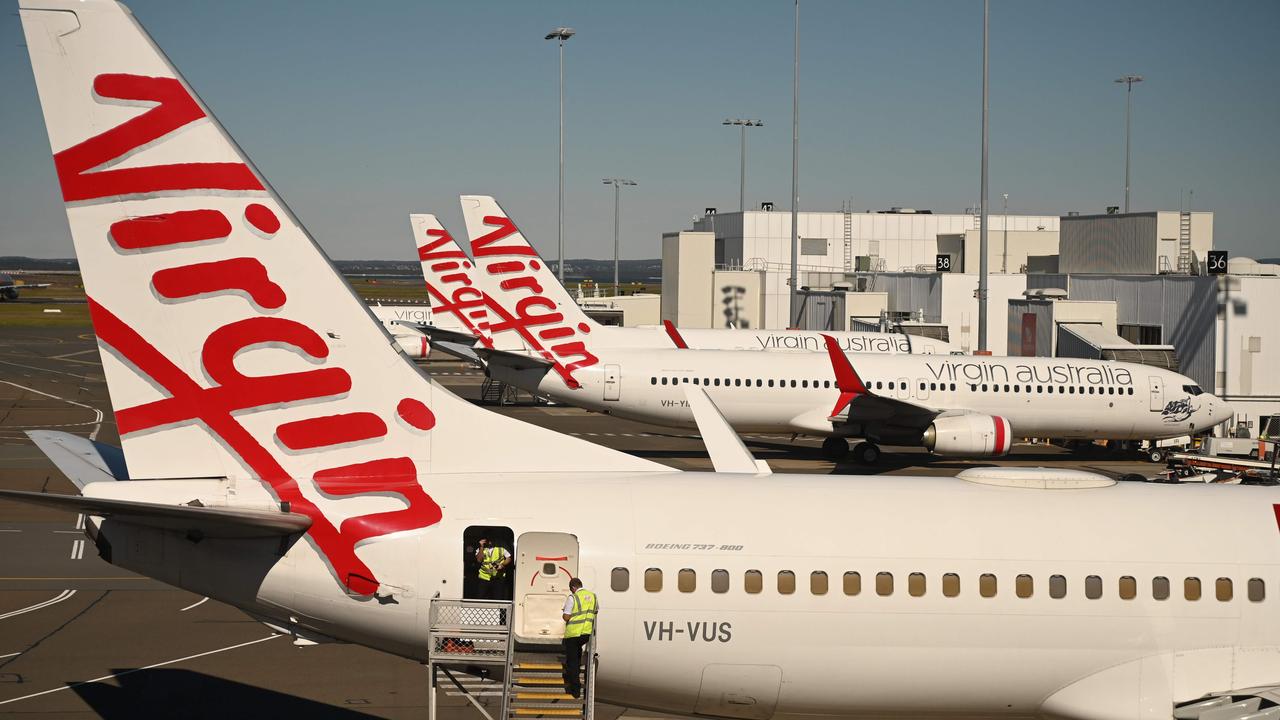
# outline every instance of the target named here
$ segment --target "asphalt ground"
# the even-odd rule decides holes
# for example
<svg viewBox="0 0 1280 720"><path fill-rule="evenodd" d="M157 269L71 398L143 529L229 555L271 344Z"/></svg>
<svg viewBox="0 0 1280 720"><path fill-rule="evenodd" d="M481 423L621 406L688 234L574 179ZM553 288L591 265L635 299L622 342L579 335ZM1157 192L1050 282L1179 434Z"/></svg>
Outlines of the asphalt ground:
<svg viewBox="0 0 1280 720"><path fill-rule="evenodd" d="M78 528L80 519L72 514L0 501L0 717L76 718L205 717L426 718L428 685L426 670L415 663L349 644L296 647L235 609L124 571L101 561ZM25 437L24 429L56 428L115 444L117 438L95 342L86 327L0 327L0 487L73 494L73 487ZM523 405L493 410L682 469L712 468L698 437L688 432L645 425L564 407ZM950 475L982 463L934 458L919 449L885 448L885 459L875 468L824 460L815 440L753 435L745 438L750 449L779 472L866 474ZM1113 476L1131 472L1150 474L1157 468L1144 462L1104 455L1080 456L1046 445L1019 445L998 464L1082 467ZM478 400L483 375L458 363L431 361L423 368L461 396ZM447 720L475 720L481 716L454 692L440 697L441 716ZM603 706L598 709L600 720L613 720L622 710Z"/></svg>

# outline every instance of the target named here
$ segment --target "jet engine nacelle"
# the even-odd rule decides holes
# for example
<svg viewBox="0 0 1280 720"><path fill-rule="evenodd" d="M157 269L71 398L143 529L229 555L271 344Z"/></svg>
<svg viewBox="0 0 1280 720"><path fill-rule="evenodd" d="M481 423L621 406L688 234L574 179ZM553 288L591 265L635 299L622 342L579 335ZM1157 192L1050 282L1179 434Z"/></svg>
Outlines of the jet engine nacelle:
<svg viewBox="0 0 1280 720"><path fill-rule="evenodd" d="M418 360L427 359L431 344L426 336L398 336L394 339L402 351L411 358Z"/></svg>
<svg viewBox="0 0 1280 720"><path fill-rule="evenodd" d="M1004 417L979 414L937 417L923 435L922 442L925 447L938 455L967 457L984 456L1004 456L1011 450L1012 436L1010 423Z"/></svg>

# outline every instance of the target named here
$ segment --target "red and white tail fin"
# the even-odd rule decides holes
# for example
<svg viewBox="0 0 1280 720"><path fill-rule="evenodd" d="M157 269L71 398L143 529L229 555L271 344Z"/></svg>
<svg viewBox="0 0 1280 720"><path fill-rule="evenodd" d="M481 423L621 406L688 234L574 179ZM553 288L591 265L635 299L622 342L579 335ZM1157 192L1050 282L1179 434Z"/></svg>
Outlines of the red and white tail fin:
<svg viewBox="0 0 1280 720"><path fill-rule="evenodd" d="M376 575L356 554L357 544L393 533L426 528L440 521L442 510L430 495L430 473L666 469L658 465L475 408L427 379L402 355L315 243L123 5L95 0L21 0L21 17L123 448L133 478L226 477L261 481L294 510L313 518L309 535L341 581L364 595L376 588Z"/></svg>
<svg viewBox="0 0 1280 720"><path fill-rule="evenodd" d="M475 283L476 272L469 257L433 214L410 214L410 222L432 310L432 325L447 330L457 330L477 337L483 346L493 347L488 337L488 299Z"/></svg>
<svg viewBox="0 0 1280 720"><path fill-rule="evenodd" d="M501 207L489 196L462 196L461 201L471 246L471 255L476 264L476 283L490 299L490 333L496 348L506 350L528 350L552 363L554 370L570 388L580 386L574 374L577 369L598 364L600 360L589 350L591 333L600 327L585 314Z"/></svg>

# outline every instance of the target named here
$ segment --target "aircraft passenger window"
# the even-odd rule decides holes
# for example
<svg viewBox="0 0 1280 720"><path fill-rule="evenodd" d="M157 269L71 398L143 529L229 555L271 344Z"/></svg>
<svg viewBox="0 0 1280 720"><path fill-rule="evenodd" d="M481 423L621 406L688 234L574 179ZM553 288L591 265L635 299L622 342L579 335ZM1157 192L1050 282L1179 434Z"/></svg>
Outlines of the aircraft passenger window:
<svg viewBox="0 0 1280 720"><path fill-rule="evenodd" d="M1031 386L1029 385L1024 387L1024 392L1027 393L1031 393Z"/></svg>
<svg viewBox="0 0 1280 720"><path fill-rule="evenodd" d="M926 384L923 382L921 382L920 385L920 391L924 391L926 388Z"/></svg>
<svg viewBox="0 0 1280 720"><path fill-rule="evenodd" d="M850 571L843 574L843 591L845 595L854 596L860 594L861 588L861 578L858 572Z"/></svg>
<svg viewBox="0 0 1280 720"><path fill-rule="evenodd" d="M1110 395L1114 395L1114 387L1107 386L1107 394Z"/></svg>
<svg viewBox="0 0 1280 720"><path fill-rule="evenodd" d="M1013 387L1013 391L1014 393L1018 393L1020 390L1020 386L1014 385Z"/></svg>
<svg viewBox="0 0 1280 720"><path fill-rule="evenodd" d="M882 596L890 596L893 592L894 579L892 574L888 572L881 572L876 574L876 594Z"/></svg>
<svg viewBox="0 0 1280 720"><path fill-rule="evenodd" d="M1046 387L1046 391L1049 395L1054 393L1054 386L1051 385Z"/></svg>
<svg viewBox="0 0 1280 720"><path fill-rule="evenodd" d="M755 382L757 388L762 387L763 385L763 380L759 379L756 379Z"/></svg>
<svg viewBox="0 0 1280 720"><path fill-rule="evenodd" d="M718 387L719 385L720 387L720 378L715 378L713 382L714 386Z"/></svg>
<svg viewBox="0 0 1280 720"><path fill-rule="evenodd" d="M1005 386L1004 384L1004 392L1008 393L1009 391L1010 393L1010 387L1007 383Z"/></svg>
<svg viewBox="0 0 1280 720"><path fill-rule="evenodd" d="M645 571L644 582L645 590L649 592L659 592L662 588L662 573L661 569L654 568L650 568Z"/></svg>
<svg viewBox="0 0 1280 720"><path fill-rule="evenodd" d="M982 392L988 392L988 385L986 384L982 384L981 386Z"/></svg>
<svg viewBox="0 0 1280 720"><path fill-rule="evenodd" d="M1167 600L1170 596L1170 584L1168 578L1159 576L1153 578L1152 583L1152 595L1155 600Z"/></svg>
<svg viewBox="0 0 1280 720"><path fill-rule="evenodd" d="M1265 582L1260 578L1253 578L1248 581L1248 599L1252 602L1262 602L1265 598Z"/></svg>
<svg viewBox="0 0 1280 720"><path fill-rule="evenodd" d="M1128 395L1132 396L1134 394L1134 390L1131 386L1129 389L1128 387Z"/></svg>
<svg viewBox="0 0 1280 720"><path fill-rule="evenodd" d="M971 382L970 386L970 390L971 392L975 392L979 389L977 384L972 384Z"/></svg>
<svg viewBox="0 0 1280 720"><path fill-rule="evenodd" d="M831 381L829 380L825 380L827 381L823 381L823 387L826 388L830 388L831 386Z"/></svg>
<svg viewBox="0 0 1280 720"><path fill-rule="evenodd" d="M878 389L883 389L884 386L883 381L876 381L875 385L877 390Z"/></svg>
<svg viewBox="0 0 1280 720"><path fill-rule="evenodd" d="M926 579L924 573L911 573L908 577L908 592L911 597L920 597L924 595L926 591Z"/></svg>
<svg viewBox="0 0 1280 720"><path fill-rule="evenodd" d="M712 571L711 578L711 589L713 593L726 593L729 589L729 575L728 571L721 569L717 569Z"/></svg>
<svg viewBox="0 0 1280 720"><path fill-rule="evenodd" d="M995 574L982 574L979 579L979 592L982 598L990 598L995 596L997 592L997 579Z"/></svg>
<svg viewBox="0 0 1280 720"><path fill-rule="evenodd" d="M661 380L661 384L665 386L666 385L668 384L668 378L666 377L662 377Z"/></svg>
<svg viewBox="0 0 1280 720"><path fill-rule="evenodd" d="M1051 575L1049 581L1049 594L1052 599L1061 599L1065 597L1067 593L1067 585L1066 578L1061 575Z"/></svg>
<svg viewBox="0 0 1280 720"><path fill-rule="evenodd" d="M686 375L686 377L683 377L682 380L683 384L687 384L689 383L689 379Z"/></svg>
<svg viewBox="0 0 1280 720"><path fill-rule="evenodd" d="M626 592L629 588L629 569L622 567L612 569L610 585L612 591L617 592Z"/></svg>
<svg viewBox="0 0 1280 720"><path fill-rule="evenodd" d="M1095 390L1093 386L1089 386L1088 389L1088 394L1094 394L1094 390Z"/></svg>
<svg viewBox="0 0 1280 720"><path fill-rule="evenodd" d="M747 570L744 575L744 591L750 594L757 594L762 592L763 584L762 573L757 570Z"/></svg>
<svg viewBox="0 0 1280 720"><path fill-rule="evenodd" d="M1075 387L1073 386L1069 386L1068 389L1068 394L1075 394Z"/></svg>
<svg viewBox="0 0 1280 720"><path fill-rule="evenodd" d="M1199 579L1194 577L1189 577L1184 580L1184 596L1187 601L1198 601L1201 597L1201 584Z"/></svg>
<svg viewBox="0 0 1280 720"><path fill-rule="evenodd" d="M1038 394L1043 394L1043 386L1039 385L1036 386L1036 391L1034 391Z"/></svg>
<svg viewBox="0 0 1280 720"><path fill-rule="evenodd" d="M803 389L804 388L808 388L808 380L803 380L801 381Z"/></svg>
<svg viewBox="0 0 1280 720"><path fill-rule="evenodd" d="M951 383L950 386L950 390L954 392L957 388L956 383Z"/></svg>
<svg viewBox="0 0 1280 720"><path fill-rule="evenodd" d="M731 385L731 381L729 378L725 378L724 381L724 386L727 387Z"/></svg>
<svg viewBox="0 0 1280 720"><path fill-rule="evenodd" d="M790 381L790 387L795 388L797 385L797 381L793 379L793 380Z"/></svg>
<svg viewBox="0 0 1280 720"><path fill-rule="evenodd" d="M742 383L741 379L739 378L735 378L734 383L735 387L741 387Z"/></svg>
<svg viewBox="0 0 1280 720"><path fill-rule="evenodd" d="M815 571L810 574L810 592L814 595L825 595L828 591L828 577L826 573L822 571Z"/></svg>
<svg viewBox="0 0 1280 720"><path fill-rule="evenodd" d="M767 382L767 386L771 388L774 387L774 380L770 378Z"/></svg>
<svg viewBox="0 0 1280 720"><path fill-rule="evenodd" d="M1215 583L1215 595L1217 600L1221 602L1227 602L1233 599L1233 584L1231 578L1218 578Z"/></svg>
<svg viewBox="0 0 1280 720"><path fill-rule="evenodd" d="M1019 574L1015 580L1015 593L1018 598L1024 599L1031 598L1033 594L1034 584L1032 576L1027 574Z"/></svg>
<svg viewBox="0 0 1280 720"><path fill-rule="evenodd" d="M893 381L889 381L888 385L888 389L890 390L894 390L895 388L895 384Z"/></svg>
<svg viewBox="0 0 1280 720"><path fill-rule="evenodd" d="M955 597L959 595L960 591L960 579L958 575L954 573L945 573L942 579L942 592L945 597Z"/></svg>
<svg viewBox="0 0 1280 720"><path fill-rule="evenodd" d="M791 571L778 571L777 578L777 589L780 594L794 594L796 587L796 583L795 574Z"/></svg>
<svg viewBox="0 0 1280 720"><path fill-rule="evenodd" d="M1085 596L1089 599L1099 599L1102 595L1102 581L1100 577L1095 575L1090 575L1085 578Z"/></svg>
<svg viewBox="0 0 1280 720"><path fill-rule="evenodd" d="M693 592L696 588L696 572L692 569L685 568L680 570L677 577L677 588L680 592L687 593Z"/></svg>
<svg viewBox="0 0 1280 720"><path fill-rule="evenodd" d="M651 385L657 385L657 381L658 382L656 377L651 377Z"/></svg>
<svg viewBox="0 0 1280 720"><path fill-rule="evenodd" d="M1122 576L1119 580L1119 597L1124 600L1131 600L1135 598L1137 593L1136 580L1131 576Z"/></svg>
<svg viewBox="0 0 1280 720"><path fill-rule="evenodd" d="M929 383L929 387L930 391L934 391L938 389L936 383Z"/></svg>
<svg viewBox="0 0 1280 720"><path fill-rule="evenodd" d="M692 380L692 381L694 385L700 385L700 379L696 377L695 376Z"/></svg>

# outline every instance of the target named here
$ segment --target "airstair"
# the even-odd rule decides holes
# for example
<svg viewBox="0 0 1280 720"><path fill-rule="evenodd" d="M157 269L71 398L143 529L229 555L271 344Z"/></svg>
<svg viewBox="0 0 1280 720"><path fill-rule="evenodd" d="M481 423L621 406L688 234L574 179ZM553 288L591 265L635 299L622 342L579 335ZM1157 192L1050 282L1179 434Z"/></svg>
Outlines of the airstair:
<svg viewBox="0 0 1280 720"><path fill-rule="evenodd" d="M461 696L487 720L512 720L518 718L572 718L580 720L594 720L595 671L598 666L594 634L582 651L591 670L580 678L582 693L579 699L566 692L562 676L563 658L560 645L517 644L513 629L514 603L507 601L487 601L434 598L430 607L428 668L430 673L429 720L437 720L437 697L442 690Z"/></svg>
<svg viewBox="0 0 1280 720"><path fill-rule="evenodd" d="M503 406L515 404L516 398L516 388L501 381L486 376L481 385L481 403Z"/></svg>

